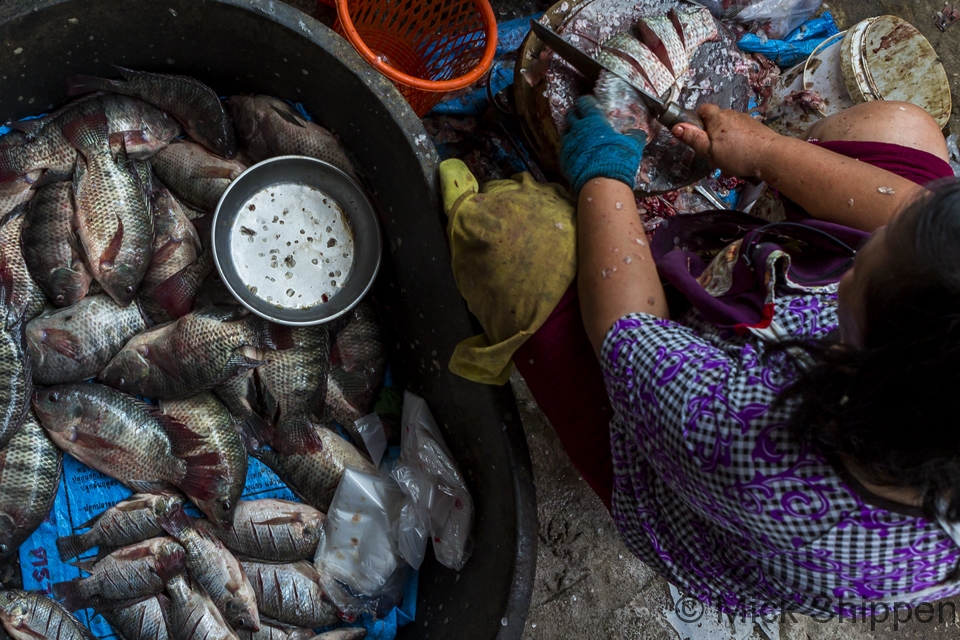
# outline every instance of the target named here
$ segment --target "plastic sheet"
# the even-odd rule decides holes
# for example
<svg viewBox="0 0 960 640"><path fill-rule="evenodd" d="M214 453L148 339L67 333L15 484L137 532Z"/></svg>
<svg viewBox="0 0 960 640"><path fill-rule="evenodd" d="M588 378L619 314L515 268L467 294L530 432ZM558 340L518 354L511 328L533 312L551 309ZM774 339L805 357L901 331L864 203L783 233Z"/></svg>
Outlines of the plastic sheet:
<svg viewBox="0 0 960 640"><path fill-rule="evenodd" d="M462 477L424 400L408 391L404 397L400 457L392 474L408 500L400 512L400 539L404 541L404 556L412 566L418 567L425 551L426 542L422 533L428 530L437 558L443 565L456 570L461 570L472 552L473 503Z"/></svg>
<svg viewBox="0 0 960 640"><path fill-rule="evenodd" d="M739 49L752 53L759 53L774 61L777 65L783 68L791 67L803 61L826 39L838 33L839 30L830 12L824 12L821 16L808 21L792 31L782 40L769 39L750 33L744 35L738 43Z"/></svg>
<svg viewBox="0 0 960 640"><path fill-rule="evenodd" d="M706 6L716 17L751 26L751 32L755 29L768 38L781 39L813 15L820 7L822 0L700 0L700 4Z"/></svg>

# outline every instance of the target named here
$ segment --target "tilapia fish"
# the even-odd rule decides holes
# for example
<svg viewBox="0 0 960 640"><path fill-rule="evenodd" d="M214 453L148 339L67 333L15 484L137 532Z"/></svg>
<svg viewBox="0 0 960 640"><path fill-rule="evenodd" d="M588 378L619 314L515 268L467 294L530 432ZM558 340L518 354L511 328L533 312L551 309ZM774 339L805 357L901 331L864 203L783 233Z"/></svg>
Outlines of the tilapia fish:
<svg viewBox="0 0 960 640"><path fill-rule="evenodd" d="M161 402L161 412L184 425L199 437L201 442L186 454L196 460L208 453L219 452L209 467L209 472L214 481L206 489L212 497L204 498L188 495L201 511L222 527L230 528L246 481L248 457L241 438L226 407L210 393L202 393L184 400L166 400Z"/></svg>
<svg viewBox="0 0 960 640"><path fill-rule="evenodd" d="M5 560L13 554L47 516L55 498L61 475L62 459L60 451L49 439L31 413L23 423L20 429L0 452L0 560Z"/></svg>
<svg viewBox="0 0 960 640"><path fill-rule="evenodd" d="M167 581L166 588L170 598L170 605L168 611L168 627L173 640L239 640L236 634L223 617L208 595L201 589L192 588L182 574L176 574Z"/></svg>
<svg viewBox="0 0 960 640"><path fill-rule="evenodd" d="M26 174L26 175L4 183L0 183L0 215L5 215L18 206L30 201L36 192L33 187L42 174L40 170Z"/></svg>
<svg viewBox="0 0 960 640"><path fill-rule="evenodd" d="M121 306L104 293L87 297L71 307L43 314L27 324L26 335L35 384L46 385L82 381L96 376L128 341L146 328L145 321L137 305Z"/></svg>
<svg viewBox="0 0 960 640"><path fill-rule="evenodd" d="M175 486L192 495L211 496L207 488L213 480L204 464L209 462L209 456L205 456L198 465L191 466L191 458L179 459L176 454L181 451L188 452L199 443L199 438L181 424L160 414L152 407L133 397L101 384L82 383L55 386L34 392L33 403L35 413L50 437L59 447L85 464L120 481L136 491L147 493L165 493Z"/></svg>
<svg viewBox="0 0 960 640"><path fill-rule="evenodd" d="M28 134L21 144L0 148L0 182L8 182L40 170L45 170L61 178L69 177L74 168L78 151L63 134L62 127L77 118L92 112L101 112L108 120L108 135L130 158L139 159L149 157L179 134L179 125L163 111L141 101L124 96L105 94L73 101L47 117L10 123L14 127L20 128Z"/></svg>
<svg viewBox="0 0 960 640"><path fill-rule="evenodd" d="M43 309L46 304L46 297L38 284L31 276L22 252L20 249L22 228L24 220L24 207L20 206L9 213L0 221L0 288L4 289L3 306L6 320L5 326L8 330L37 316Z"/></svg>
<svg viewBox="0 0 960 640"><path fill-rule="evenodd" d="M236 558L215 537L209 536L192 527L181 507L175 506L160 516L160 524L183 545L186 552L186 563L191 575L203 588L232 627L258 630L260 626L256 597L252 586Z"/></svg>
<svg viewBox="0 0 960 640"><path fill-rule="evenodd" d="M36 640L46 638L53 640L96 640L95 636L60 604L38 593L18 590L0 591L0 622L14 640Z"/></svg>
<svg viewBox="0 0 960 640"><path fill-rule="evenodd" d="M141 284L139 297L144 310L154 322L161 323L187 315L194 307L196 290L179 296L179 286L172 283L164 286L164 283L195 262L203 252L200 239L196 229L173 194L163 185L156 184L151 199L151 207L154 220L155 231L153 255L148 269Z"/></svg>
<svg viewBox="0 0 960 640"><path fill-rule="evenodd" d="M100 612L111 626L118 631L124 640L167 640L171 638L166 624L169 608L169 599L164 595L160 594L146 599L126 607Z"/></svg>
<svg viewBox="0 0 960 640"><path fill-rule="evenodd" d="M208 521L199 520L194 523L196 527L214 535L233 551L241 555L273 562L292 562L313 558L318 544L325 515L316 509L305 504L277 499L262 499L249 501L240 501L235 510L232 529L225 529L214 526Z"/></svg>
<svg viewBox="0 0 960 640"><path fill-rule="evenodd" d="M353 422L372 411L379 390L382 384L386 366L386 348L383 328L372 305L362 302L351 310L343 327L337 334L331 352L331 364L327 387L325 418L335 420L348 431L356 444L362 447L362 441Z"/></svg>
<svg viewBox="0 0 960 640"><path fill-rule="evenodd" d="M10 330L0 331L0 447L5 446L21 426L25 419L29 410L30 396L32 392L32 376L22 324Z"/></svg>
<svg viewBox="0 0 960 640"><path fill-rule="evenodd" d="M367 473L376 474L375 466L358 451L356 447L329 429L322 427L315 427L323 445L319 450L305 453L285 455L266 447L272 437L268 426L254 419L246 422L243 426L244 441L250 454L268 466L295 492L308 504L325 512L328 508L344 471L348 467Z"/></svg>
<svg viewBox="0 0 960 640"><path fill-rule="evenodd" d="M100 374L100 379L114 387L144 397L163 399L181 399L215 387L243 371L261 365L263 361L255 359L256 347L275 346L268 323L259 317L241 314L237 307L213 307L202 311L192 313L168 324L158 326L135 337L120 351Z"/></svg>
<svg viewBox="0 0 960 640"><path fill-rule="evenodd" d="M53 584L53 593L69 611L92 607L110 607L109 601L126 601L159 593L164 589L164 582L157 574L158 564L162 562L170 566L184 567L185 551L174 539L166 536L152 539L116 550L101 559L80 564L82 569L91 573L88 577Z"/></svg>
<svg viewBox="0 0 960 640"><path fill-rule="evenodd" d="M353 177L357 175L356 168L337 139L326 129L308 120L285 102L270 96L242 96L233 96L228 99L229 108L236 126L244 158L251 164L279 155L304 155L329 162Z"/></svg>
<svg viewBox="0 0 960 640"><path fill-rule="evenodd" d="M67 95L77 95L93 91L104 91L136 97L168 112L182 124L187 134L214 152L226 158L232 158L236 153L236 142L230 117L225 111L216 93L208 86L191 77L137 71L115 66L122 76L122 80L110 80L87 76L75 76L68 79Z"/></svg>
<svg viewBox="0 0 960 640"><path fill-rule="evenodd" d="M71 182L58 182L41 187L26 207L21 233L21 246L23 257L31 275L56 306L65 307L75 304L87 294L92 278L81 255L77 249L78 243L74 225L74 210Z"/></svg>
<svg viewBox="0 0 960 640"><path fill-rule="evenodd" d="M288 564L277 564L251 560L242 560L241 564L255 591L259 609L264 615L281 622L302 627L320 628L338 622L338 611L335 605L326 598L320 583L320 576L312 563L305 561Z"/></svg>
<svg viewBox="0 0 960 640"><path fill-rule="evenodd" d="M151 164L158 178L180 199L204 211L213 211L223 193L232 181L245 170L246 166L235 160L228 160L215 156L198 144L188 141L177 141L167 146L152 158Z"/></svg>
<svg viewBox="0 0 960 640"><path fill-rule="evenodd" d="M163 535L164 531L157 521L157 513L164 513L176 504L183 504L184 500L181 496L166 494L134 494L134 495L101 513L78 528L90 528L82 534L63 536L57 539L57 546L61 559L65 561L77 556L94 547L124 547Z"/></svg>
<svg viewBox="0 0 960 640"><path fill-rule="evenodd" d="M308 640L314 637L315 633L312 629L285 625L279 622L265 619L261 619L261 629L256 632L244 630L238 631L237 634L241 640Z"/></svg>
<svg viewBox="0 0 960 640"><path fill-rule="evenodd" d="M328 330L323 324L309 327L295 327L287 329L290 333L293 346L287 349L271 352L263 357L267 362L256 369L255 375L276 402L277 408L276 415L270 417L276 422L272 445L281 454L302 453L318 450L322 445L315 426L316 416L322 415L324 400L327 394L326 387L330 356L330 344Z"/></svg>
<svg viewBox="0 0 960 640"><path fill-rule="evenodd" d="M100 112L82 117L65 125L64 134L80 151L74 176L74 197L78 234L90 273L110 296L121 305L127 305L134 299L141 281L148 267L153 245L154 228L149 201L150 184L144 184L146 172L136 164L115 158L111 150L106 117Z"/></svg>

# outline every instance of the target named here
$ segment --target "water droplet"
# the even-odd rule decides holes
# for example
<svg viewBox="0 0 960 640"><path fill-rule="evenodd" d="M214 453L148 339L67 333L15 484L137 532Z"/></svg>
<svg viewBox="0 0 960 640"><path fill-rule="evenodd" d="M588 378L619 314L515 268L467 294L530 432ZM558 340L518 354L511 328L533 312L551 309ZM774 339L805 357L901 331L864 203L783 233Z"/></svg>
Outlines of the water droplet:
<svg viewBox="0 0 960 640"><path fill-rule="evenodd" d="M293 277L293 273L291 272L287 272L283 275L286 279L290 279Z"/></svg>
<svg viewBox="0 0 960 640"><path fill-rule="evenodd" d="M296 293L293 289L289 289L285 292L288 297L292 297Z"/></svg>
<svg viewBox="0 0 960 640"><path fill-rule="evenodd" d="M317 265L319 263L318 259L315 258L311 260L312 264Z"/></svg>

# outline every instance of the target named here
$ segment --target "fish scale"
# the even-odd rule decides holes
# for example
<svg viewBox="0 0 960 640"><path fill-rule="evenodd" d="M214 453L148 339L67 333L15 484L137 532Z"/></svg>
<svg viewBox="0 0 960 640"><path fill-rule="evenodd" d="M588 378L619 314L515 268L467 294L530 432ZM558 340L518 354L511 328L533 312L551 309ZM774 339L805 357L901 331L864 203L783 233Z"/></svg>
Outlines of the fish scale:
<svg viewBox="0 0 960 640"><path fill-rule="evenodd" d="M323 324L309 327L294 327L289 329L294 346L287 349L270 352L262 358L268 361L256 369L256 376L277 403L279 416L275 428L272 446L282 453L297 453L313 445L320 446L314 424L316 417L322 415L327 389L327 376L330 364L330 343L328 330Z"/></svg>
<svg viewBox="0 0 960 640"><path fill-rule="evenodd" d="M660 96L667 92L676 79L672 73L648 47L625 32L616 34L602 43L606 50L596 57L600 60L603 55L603 62L618 72L624 67L635 66L646 78L653 89L654 95Z"/></svg>
<svg viewBox="0 0 960 640"><path fill-rule="evenodd" d="M6 215L0 223L0 287L4 288L9 296L4 302L7 329L36 317L43 309L46 304L46 297L38 284L31 276L20 247L25 207L18 207Z"/></svg>
<svg viewBox="0 0 960 640"><path fill-rule="evenodd" d="M169 640L170 636L166 622L169 601L164 595L158 595L127 607L101 612L111 626L119 632L124 640Z"/></svg>
<svg viewBox="0 0 960 640"><path fill-rule="evenodd" d="M256 354L256 348L269 342L270 330L266 321L256 316L242 314L237 307L213 307L189 314L173 322L157 326L140 334L129 341L100 374L101 380L114 387L144 397L159 399L182 399L216 387L240 372L263 363L251 356Z"/></svg>
<svg viewBox="0 0 960 640"><path fill-rule="evenodd" d="M228 99L229 108L236 126L243 154L250 164L281 155L302 155L319 159L334 165L352 177L357 178L356 167L339 142L328 130L308 120L285 102L270 96L233 96Z"/></svg>
<svg viewBox="0 0 960 640"><path fill-rule="evenodd" d="M36 392L33 401L35 412L43 427L54 442L81 462L114 478L136 490L160 492L172 485L179 485L186 479L187 469L185 462L176 457L166 428L151 407L133 397L101 384L84 383L52 386Z"/></svg>
<svg viewBox="0 0 960 640"><path fill-rule="evenodd" d="M201 590L192 589L187 583L183 575L176 575L167 581L166 588L170 598L169 615L168 619L170 633L175 640L239 640L236 634L226 622L220 612L206 594Z"/></svg>
<svg viewBox="0 0 960 640"><path fill-rule="evenodd" d="M75 304L87 294L92 278L81 255L75 248L74 212L72 186L69 182L60 182L41 187L27 205L21 232L21 246L24 259L31 275L57 307L65 307Z"/></svg>
<svg viewBox="0 0 960 640"><path fill-rule="evenodd" d="M223 193L232 181L246 169L245 165L236 160L229 160L215 156L198 144L184 140L172 143L157 153L151 160L152 167L158 178L180 199L207 212L213 211Z"/></svg>
<svg viewBox="0 0 960 640"><path fill-rule="evenodd" d="M60 480L62 465L62 456L60 451L48 438L34 416L29 414L18 431L0 452L0 560L5 559L14 553L47 516L53 503Z"/></svg>
<svg viewBox="0 0 960 640"><path fill-rule="evenodd" d="M305 504L277 499L261 499L240 502L236 509L232 528L225 529L214 526L208 521L198 520L194 524L220 539L229 549L243 555L273 562L292 562L313 557L318 544L325 515L316 509Z"/></svg>
<svg viewBox="0 0 960 640"><path fill-rule="evenodd" d="M178 495L158 494L136 494L115 505L80 527L90 527L88 531L80 534L59 537L57 541L57 547L62 560L73 558L94 547L122 547L138 543L151 538L163 535L163 530L157 520L157 513L171 508L173 504L182 504L184 499Z"/></svg>
<svg viewBox="0 0 960 640"><path fill-rule="evenodd" d="M680 26L680 32L687 54L688 59L693 57L699 47L705 42L718 40L719 36L718 28L715 20L707 8L701 6L694 8L679 8L675 10L676 21Z"/></svg>
<svg viewBox="0 0 960 640"><path fill-rule="evenodd" d="M249 578L256 594L259 609L263 614L281 622L302 627L320 628L338 622L337 608L326 597L320 584L320 575L310 562L304 561L288 564L274 564L245 558L240 564Z"/></svg>
<svg viewBox="0 0 960 640"><path fill-rule="evenodd" d="M248 457L239 434L233 424L232 418L225 406L210 393L202 393L187 399L176 401L162 401L160 405L163 413L182 423L203 440L197 446L180 454L199 456L205 453L217 452L221 454L216 464L210 466L213 483L205 489L212 495L208 498L188 496L210 519L225 527L232 526L234 514L246 482Z"/></svg>
<svg viewBox="0 0 960 640"><path fill-rule="evenodd" d="M80 118L65 126L65 134L80 151L74 176L73 186L77 230L90 273L118 304L127 305L135 298L138 287L148 267L153 245L153 219L150 213L148 193L149 186L142 183L137 166L114 158L111 152L105 116L100 112Z"/></svg>
<svg viewBox="0 0 960 640"><path fill-rule="evenodd" d="M0 332L0 447L5 446L22 425L29 411L30 396L32 392L31 369L22 326L12 330Z"/></svg>
<svg viewBox="0 0 960 640"><path fill-rule="evenodd" d="M92 633L61 605L49 598L38 593L19 590L0 591L0 621L14 640L36 640L40 638L48 638L52 640L96 640Z"/></svg>
<svg viewBox="0 0 960 640"><path fill-rule="evenodd" d="M46 313L28 323L26 329L27 346L31 361L34 382L43 385L77 382L96 376L128 341L146 328L145 321L137 305L121 306L104 293L85 298L73 306Z"/></svg>
<svg viewBox="0 0 960 640"><path fill-rule="evenodd" d="M136 97L162 109L180 121L189 136L213 151L229 159L236 154L236 144L230 117L224 110L216 93L208 86L191 77L138 71L115 66L122 76L123 80L110 80L88 76L74 76L68 80L67 95L75 95L92 91L106 91Z"/></svg>
<svg viewBox="0 0 960 640"><path fill-rule="evenodd" d="M638 22L638 27L643 41L665 64L675 79L682 79L689 67L689 59L685 44L670 18L662 15L646 17Z"/></svg>

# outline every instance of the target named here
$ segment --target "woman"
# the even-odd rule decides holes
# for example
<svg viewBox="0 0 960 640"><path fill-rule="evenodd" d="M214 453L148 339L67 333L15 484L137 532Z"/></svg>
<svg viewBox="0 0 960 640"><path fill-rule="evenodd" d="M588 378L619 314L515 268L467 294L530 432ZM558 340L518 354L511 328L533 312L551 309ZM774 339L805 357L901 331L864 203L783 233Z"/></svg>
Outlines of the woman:
<svg viewBox="0 0 960 640"><path fill-rule="evenodd" d="M581 100L564 140L561 166L578 193L578 290L584 333L599 360L613 417L609 429L589 418L606 413L590 374L559 376L558 371L584 371L570 319L578 317L575 296L563 302L551 320L514 358L579 469L610 507L623 538L636 555L690 595L726 612L753 614L777 611L856 616L896 601L915 604L960 593L960 490L960 429L955 428L960 347L960 185L952 181L927 191L921 184L951 174L940 129L924 111L907 103L871 102L819 122L806 141L782 137L747 116L708 105L700 110L705 129L680 124L672 133L727 174L760 178L820 222L778 234L783 246L816 237L839 252L863 244L842 279L825 277L806 287L790 279L782 260L751 264L754 248L739 243L694 274L675 272L693 270L690 251L652 253L631 194L644 139L615 133L590 98ZM704 275L732 277L721 293L728 297L748 291L728 269L734 259L749 266L766 300L756 321L719 325L706 319L690 282L712 284ZM695 305L673 319L657 268L669 263Z"/></svg>

